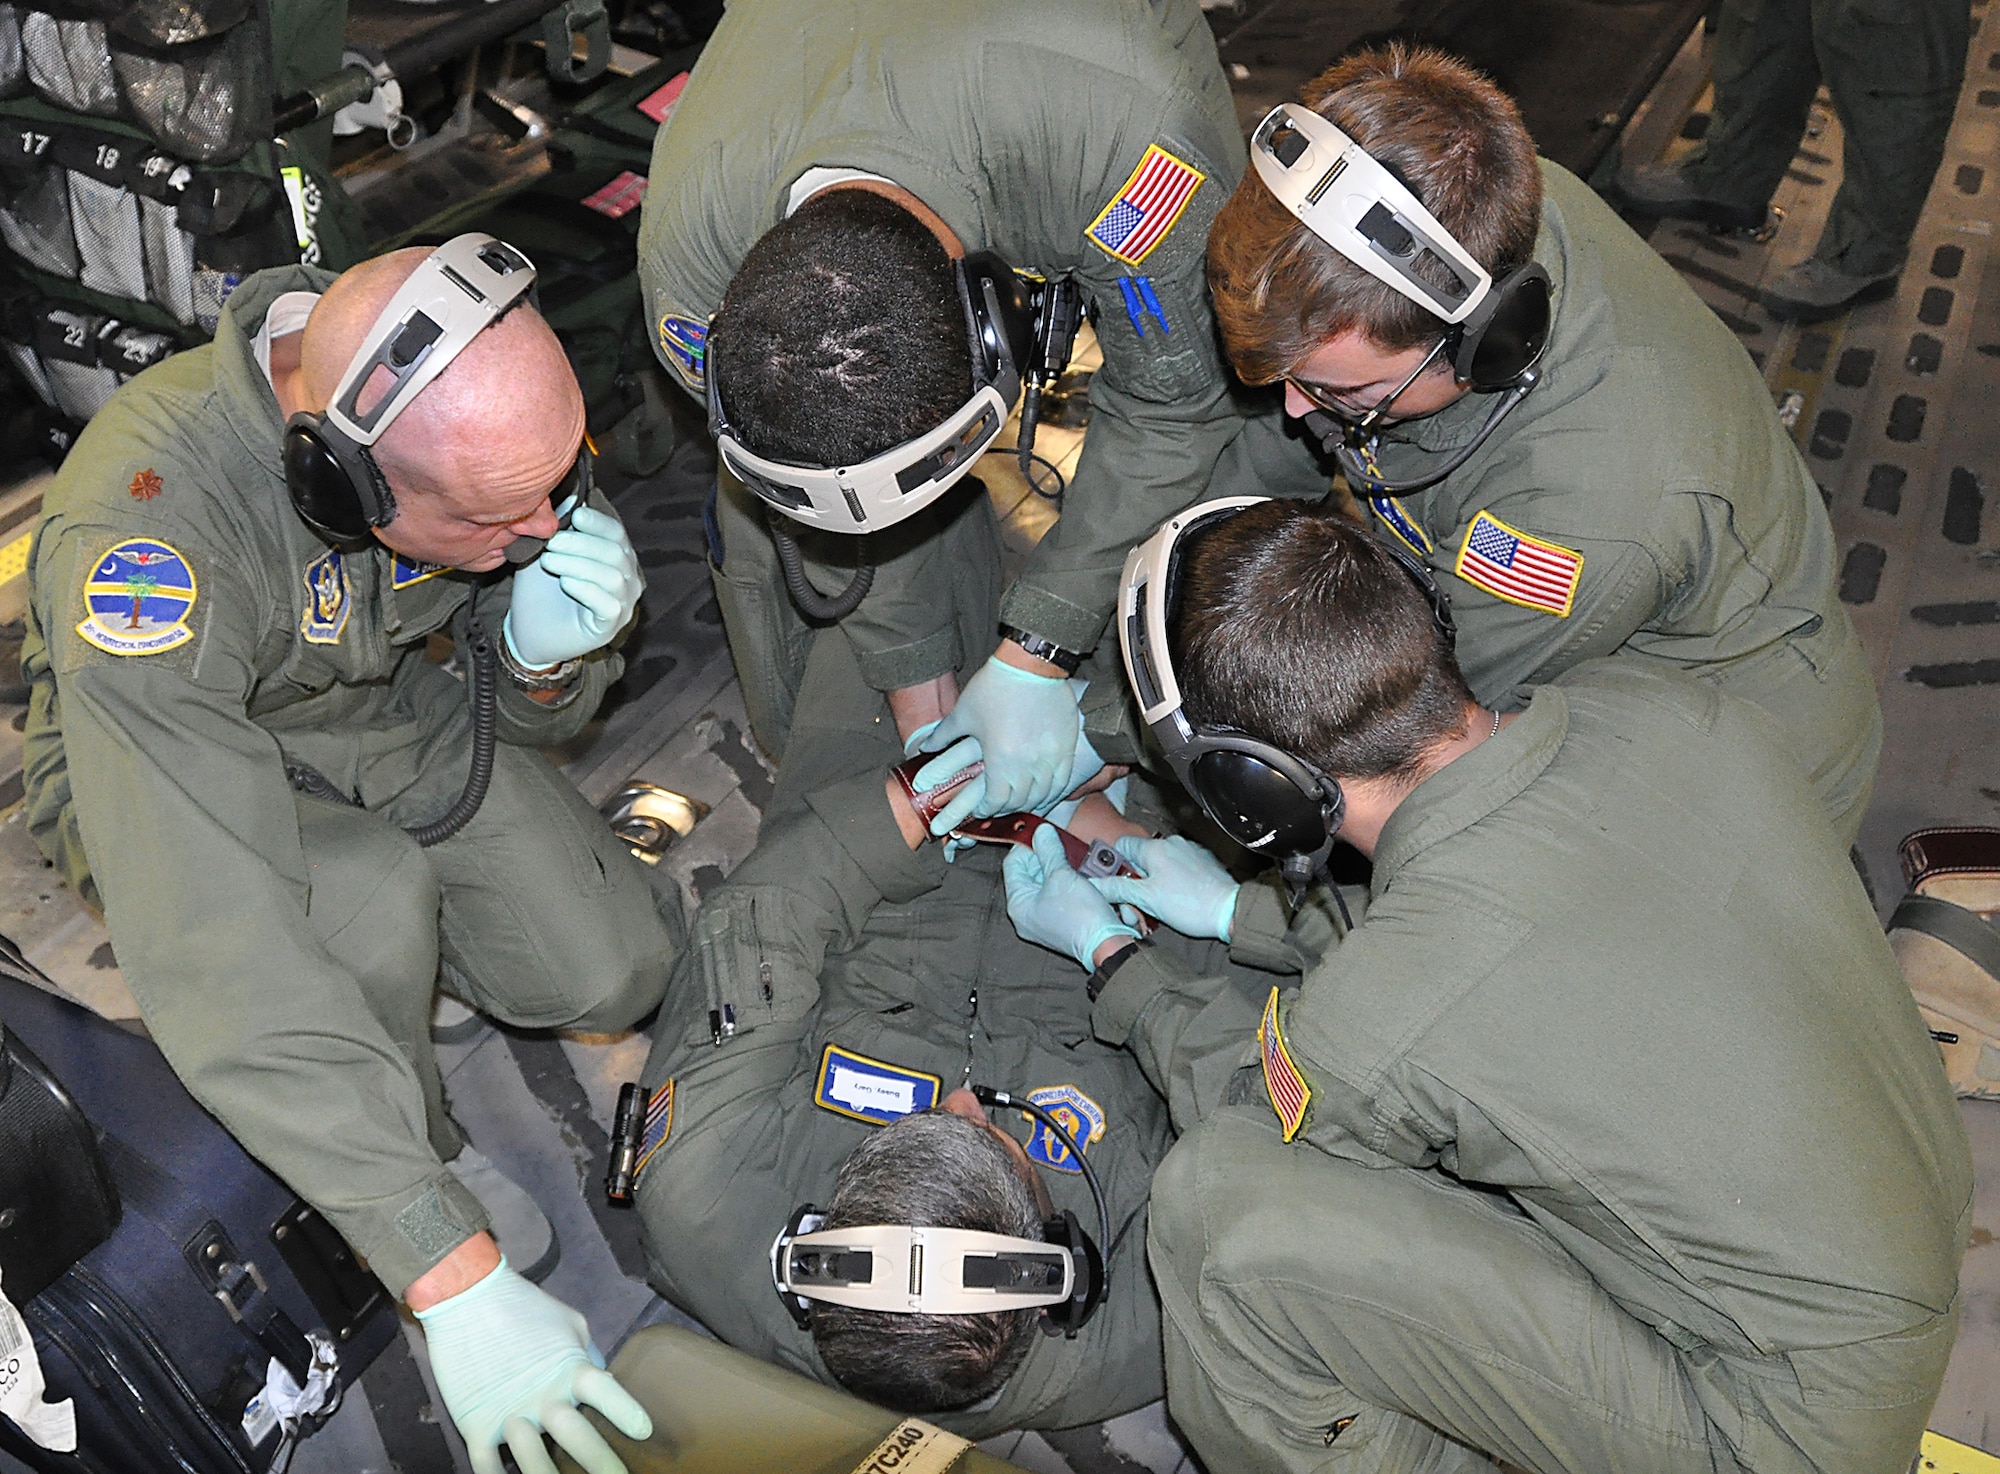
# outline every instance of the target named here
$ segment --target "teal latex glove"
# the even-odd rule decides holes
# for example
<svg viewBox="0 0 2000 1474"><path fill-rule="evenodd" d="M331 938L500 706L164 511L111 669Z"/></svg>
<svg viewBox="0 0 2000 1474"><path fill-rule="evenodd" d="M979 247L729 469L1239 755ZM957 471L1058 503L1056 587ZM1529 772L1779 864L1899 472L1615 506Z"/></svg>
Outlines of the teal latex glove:
<svg viewBox="0 0 2000 1474"><path fill-rule="evenodd" d="M1229 941L1231 924L1240 886L1206 848L1181 836L1151 839L1128 835L1114 841L1118 853L1142 872L1143 878L1112 876L1090 881L1108 903L1133 906L1185 936Z"/></svg>
<svg viewBox="0 0 2000 1474"><path fill-rule="evenodd" d="M548 667L602 648L631 618L645 586L636 555L619 518L586 506L575 509L570 527L554 534L538 558L514 574L512 596L503 631L510 650L522 666Z"/></svg>
<svg viewBox="0 0 2000 1474"><path fill-rule="evenodd" d="M502 1258L499 1267L469 1288L415 1315L423 1324L437 1387L467 1447L475 1474L503 1474L499 1446L504 1440L523 1474L557 1474L543 1443L544 1432L590 1474L626 1474L626 1467L578 1408L592 1405L629 1438L651 1437L652 1421L641 1405L607 1372L582 1315L523 1279Z"/></svg>
<svg viewBox="0 0 2000 1474"><path fill-rule="evenodd" d="M944 835L970 817L1021 812L1045 813L1105 765L1084 735L1074 687L1069 681L1030 674L991 658L973 678L950 715L913 735L908 748L943 754L918 772L914 784L924 793L981 758L986 771L965 785L931 823L932 834Z"/></svg>
<svg viewBox="0 0 2000 1474"><path fill-rule="evenodd" d="M1094 955L1100 945L1116 935L1138 939L1138 932L1119 918L1109 902L1070 866L1058 835L1044 827L1035 834L1032 850L1017 846L1011 848L1004 863L1008 913L1021 938L1075 958L1087 972L1095 969Z"/></svg>

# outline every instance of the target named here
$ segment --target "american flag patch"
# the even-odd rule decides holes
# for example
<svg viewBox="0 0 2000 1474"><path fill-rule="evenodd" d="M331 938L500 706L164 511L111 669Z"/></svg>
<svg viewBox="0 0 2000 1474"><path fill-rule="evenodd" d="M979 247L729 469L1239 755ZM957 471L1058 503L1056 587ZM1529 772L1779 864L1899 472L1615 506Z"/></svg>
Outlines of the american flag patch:
<svg viewBox="0 0 2000 1474"><path fill-rule="evenodd" d="M1582 553L1538 539L1508 526L1482 510L1472 522L1453 570L1460 578L1508 602L1564 618L1571 612L1584 561Z"/></svg>
<svg viewBox="0 0 2000 1474"><path fill-rule="evenodd" d="M1278 1015L1279 991L1275 986L1271 991L1258 1030L1264 1078L1273 1107L1283 1129L1283 1140L1288 1143L1295 1138L1303 1126L1312 1094L1311 1087L1297 1067L1281 1034Z"/></svg>
<svg viewBox="0 0 2000 1474"><path fill-rule="evenodd" d="M635 1181L668 1138L672 1125L674 1108L675 1082L669 1079L653 1091L647 1101L644 1129L634 1168Z"/></svg>
<svg viewBox="0 0 2000 1474"><path fill-rule="evenodd" d="M1133 173L1087 229L1088 238L1115 259L1137 267L1168 233L1207 176L1156 145L1150 145Z"/></svg>

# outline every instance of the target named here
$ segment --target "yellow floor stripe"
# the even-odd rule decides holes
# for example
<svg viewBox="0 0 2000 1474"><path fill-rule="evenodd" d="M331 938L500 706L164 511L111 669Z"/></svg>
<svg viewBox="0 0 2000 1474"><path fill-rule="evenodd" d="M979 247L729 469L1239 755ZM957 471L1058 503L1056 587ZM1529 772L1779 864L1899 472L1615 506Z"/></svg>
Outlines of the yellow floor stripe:
<svg viewBox="0 0 2000 1474"><path fill-rule="evenodd" d="M1933 1432L1926 1432L1922 1442L1922 1451L1917 1467L1918 1474L2000 1474L2000 1458Z"/></svg>
<svg viewBox="0 0 2000 1474"><path fill-rule="evenodd" d="M31 543L34 529L30 528L11 541L0 547L0 585L24 575L27 570Z"/></svg>

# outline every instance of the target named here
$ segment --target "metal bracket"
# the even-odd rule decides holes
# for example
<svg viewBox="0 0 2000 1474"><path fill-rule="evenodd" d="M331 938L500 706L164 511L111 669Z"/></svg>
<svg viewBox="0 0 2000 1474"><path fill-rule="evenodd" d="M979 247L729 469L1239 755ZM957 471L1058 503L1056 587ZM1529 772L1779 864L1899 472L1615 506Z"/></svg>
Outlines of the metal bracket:
<svg viewBox="0 0 2000 1474"><path fill-rule="evenodd" d="M543 15L542 29L547 71L552 80L562 83L579 84L594 80L605 72L610 62L611 39L607 12L603 0L565 0L560 7ZM576 55L575 39L580 35L585 42L581 58Z"/></svg>

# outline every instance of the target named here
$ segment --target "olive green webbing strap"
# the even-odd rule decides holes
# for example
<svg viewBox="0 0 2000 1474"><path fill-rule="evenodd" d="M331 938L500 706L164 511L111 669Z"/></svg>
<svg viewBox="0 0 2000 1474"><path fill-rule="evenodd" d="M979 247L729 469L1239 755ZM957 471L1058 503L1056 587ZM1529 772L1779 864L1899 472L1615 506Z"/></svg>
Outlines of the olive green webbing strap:
<svg viewBox="0 0 2000 1474"><path fill-rule="evenodd" d="M931 1474L946 1474L973 1445L967 1440L915 1418L908 1418L901 1423L854 1469L853 1474Z"/></svg>
<svg viewBox="0 0 2000 1474"><path fill-rule="evenodd" d="M1889 921L1888 930L1913 930L1926 934L1958 951L1994 978L2000 981L2000 930L1971 910L1931 896L1909 895L1901 901Z"/></svg>

